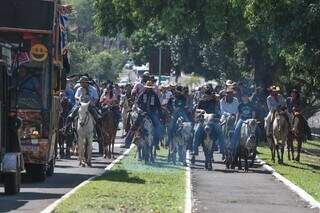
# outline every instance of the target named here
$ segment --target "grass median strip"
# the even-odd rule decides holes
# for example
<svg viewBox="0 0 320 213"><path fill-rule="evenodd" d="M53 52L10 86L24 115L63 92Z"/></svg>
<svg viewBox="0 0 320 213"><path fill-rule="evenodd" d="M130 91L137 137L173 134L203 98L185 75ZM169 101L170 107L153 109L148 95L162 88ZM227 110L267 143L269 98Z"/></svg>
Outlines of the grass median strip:
<svg viewBox="0 0 320 213"><path fill-rule="evenodd" d="M184 211L185 193L185 176L186 172L184 167L180 166L175 166L167 163L166 158L167 150L161 149L157 158L157 162L151 165L146 165L142 162L137 161L135 158L136 149L133 149L129 156L125 157L122 161L113 167L113 169L102 176L95 179L87 185L80 189L74 194L59 205L55 212L140 212L168 212L172 213Z"/></svg>
<svg viewBox="0 0 320 213"><path fill-rule="evenodd" d="M320 178L320 141L309 141L303 144L303 149L306 151L301 154L300 162L292 161L288 161L287 155L287 151L285 151L284 156L284 164L280 166L277 162L273 163L271 159L271 153L269 148L265 146L259 147L258 150L260 152L259 157L264 161L275 169L279 173L306 191L318 201L320 201L320 186L319 182Z"/></svg>

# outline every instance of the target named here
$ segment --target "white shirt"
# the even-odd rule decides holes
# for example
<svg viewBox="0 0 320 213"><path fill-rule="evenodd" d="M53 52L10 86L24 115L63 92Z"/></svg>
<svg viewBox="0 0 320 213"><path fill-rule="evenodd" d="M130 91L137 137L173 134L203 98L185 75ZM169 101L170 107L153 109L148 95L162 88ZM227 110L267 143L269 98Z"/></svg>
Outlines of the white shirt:
<svg viewBox="0 0 320 213"><path fill-rule="evenodd" d="M222 115L237 114L238 110L239 102L237 98L235 97L233 97L233 101L231 103L227 103L224 98L220 100L220 111Z"/></svg>

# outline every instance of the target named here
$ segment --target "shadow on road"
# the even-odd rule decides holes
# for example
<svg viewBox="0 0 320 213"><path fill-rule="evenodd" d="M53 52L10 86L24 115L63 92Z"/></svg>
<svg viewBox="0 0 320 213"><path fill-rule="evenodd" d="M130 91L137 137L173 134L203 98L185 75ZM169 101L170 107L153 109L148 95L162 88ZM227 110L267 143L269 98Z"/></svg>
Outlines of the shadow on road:
<svg viewBox="0 0 320 213"><path fill-rule="evenodd" d="M6 199L5 203L2 203L0 208L0 212L6 212L13 211L23 206L30 200L34 200L51 199L55 199L59 198L64 195L62 194L40 193L34 192L33 192L21 192L17 195L15 195L8 197L8 196L1 193L0 194L0 201L4 198ZM22 197L23 197L23 199L19 199Z"/></svg>

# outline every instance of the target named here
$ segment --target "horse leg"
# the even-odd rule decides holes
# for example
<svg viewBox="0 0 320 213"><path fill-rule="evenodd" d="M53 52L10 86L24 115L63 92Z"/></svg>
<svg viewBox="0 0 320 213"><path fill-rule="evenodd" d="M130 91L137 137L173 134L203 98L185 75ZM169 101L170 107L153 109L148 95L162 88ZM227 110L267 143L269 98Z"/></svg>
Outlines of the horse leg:
<svg viewBox="0 0 320 213"><path fill-rule="evenodd" d="M288 160L291 161L291 158L292 157L293 160L294 158L293 154L292 156L290 158L290 154L292 153L290 153L293 148L293 142L292 135L290 132L287 140L287 146L288 156Z"/></svg>
<svg viewBox="0 0 320 213"><path fill-rule="evenodd" d="M302 139L298 138L300 139L297 139L298 144L296 145L298 145L297 150L297 156L295 160L299 162L300 160L300 156L302 144Z"/></svg>
<svg viewBox="0 0 320 213"><path fill-rule="evenodd" d="M114 153L114 145L115 141L116 133L115 133L112 138L111 145L111 157L114 159L115 158Z"/></svg>
<svg viewBox="0 0 320 213"><path fill-rule="evenodd" d="M91 136L88 136L86 150L87 151L86 156L86 161L88 166L91 167L92 150L93 135L89 135Z"/></svg>
<svg viewBox="0 0 320 213"><path fill-rule="evenodd" d="M279 150L279 145L277 145L279 144L275 145L276 152L279 165L280 163L281 165L281 160Z"/></svg>
<svg viewBox="0 0 320 213"><path fill-rule="evenodd" d="M249 153L247 149L245 149L244 159L245 161L245 172L248 172L249 170L248 163L248 159Z"/></svg>
<svg viewBox="0 0 320 213"><path fill-rule="evenodd" d="M250 166L253 167L256 156L256 148L253 152L252 160Z"/></svg>
<svg viewBox="0 0 320 213"><path fill-rule="evenodd" d="M238 153L236 150L235 158L238 162L238 170L242 170L241 158L242 150L241 146L239 146L238 151Z"/></svg>
<svg viewBox="0 0 320 213"><path fill-rule="evenodd" d="M85 146L84 148L85 144L85 138L83 138L79 140L78 145L79 159L81 167L82 166L84 166L84 162L85 150Z"/></svg>

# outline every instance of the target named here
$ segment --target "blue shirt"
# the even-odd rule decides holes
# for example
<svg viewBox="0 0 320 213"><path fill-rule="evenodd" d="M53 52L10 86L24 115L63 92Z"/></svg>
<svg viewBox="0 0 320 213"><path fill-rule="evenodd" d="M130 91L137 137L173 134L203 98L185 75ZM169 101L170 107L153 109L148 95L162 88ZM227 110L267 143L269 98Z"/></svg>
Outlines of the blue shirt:
<svg viewBox="0 0 320 213"><path fill-rule="evenodd" d="M71 88L67 88L65 91L65 94L69 102L72 106L75 104L75 96L74 92Z"/></svg>

